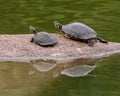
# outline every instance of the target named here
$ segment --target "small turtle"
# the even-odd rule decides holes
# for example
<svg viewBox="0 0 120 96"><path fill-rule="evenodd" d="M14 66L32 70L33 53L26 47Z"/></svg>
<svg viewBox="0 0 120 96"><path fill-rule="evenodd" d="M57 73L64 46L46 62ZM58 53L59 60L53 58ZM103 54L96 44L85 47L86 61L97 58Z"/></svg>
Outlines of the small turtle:
<svg viewBox="0 0 120 96"><path fill-rule="evenodd" d="M29 27L30 31L34 33L34 35L31 40L31 42L34 42L39 45L44 47L47 46L52 46L56 44L57 42L57 40L50 34L46 32L37 32L37 30L33 27L31 26Z"/></svg>
<svg viewBox="0 0 120 96"><path fill-rule="evenodd" d="M86 42L89 46L93 46L94 45L94 41L97 41L98 40L103 43L107 43L107 41L97 36L97 34L93 29L86 25L81 23L76 22L65 25L63 25L56 21L54 21L54 24L57 29L62 32L63 32L64 36L71 39L82 41Z"/></svg>

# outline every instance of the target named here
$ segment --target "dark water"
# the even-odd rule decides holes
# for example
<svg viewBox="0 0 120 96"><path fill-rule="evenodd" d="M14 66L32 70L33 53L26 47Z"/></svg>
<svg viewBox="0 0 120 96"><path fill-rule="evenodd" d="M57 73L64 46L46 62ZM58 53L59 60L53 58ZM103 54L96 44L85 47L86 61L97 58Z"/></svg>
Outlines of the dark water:
<svg viewBox="0 0 120 96"><path fill-rule="evenodd" d="M71 62L64 63L59 62L59 64L54 61L46 61L48 62L40 61L32 61L32 63L12 62L0 62L0 96L120 96L120 91L119 93L120 87L120 58L119 60L120 55L116 54L107 58L102 58L98 60L78 60ZM43 31L54 33L58 33L53 25L53 21L57 20L58 21L64 24L77 21L84 23L90 26L95 29L98 34L109 41L120 42L120 15L119 17L120 11L120 0L45 0L5 0L0 0L0 34L23 34L30 33L28 29L29 25L35 26L38 30ZM71 77L64 75L66 73L72 74L74 76L79 73L86 76ZM90 66L80 67L81 63L82 65L86 64ZM84 68L82 72L76 68ZM87 75L84 74L89 71L92 71ZM50 63L51 66L46 66ZM75 64L79 67L74 67ZM45 68L43 65L46 65ZM40 69L42 65L42 69Z"/></svg>

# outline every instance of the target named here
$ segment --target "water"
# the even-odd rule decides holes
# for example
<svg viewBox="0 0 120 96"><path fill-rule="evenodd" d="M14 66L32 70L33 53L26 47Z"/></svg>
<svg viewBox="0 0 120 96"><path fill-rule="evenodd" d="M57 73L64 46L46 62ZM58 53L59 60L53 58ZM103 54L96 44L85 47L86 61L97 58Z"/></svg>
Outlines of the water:
<svg viewBox="0 0 120 96"><path fill-rule="evenodd" d="M119 59L120 55L116 54L107 58L102 58L94 62L89 61L85 60L78 60L61 64L61 62L57 63L53 61L48 61L47 63L42 61L39 63L35 63L40 61L32 61L32 63L16 62L0 62L0 96L97 96L120 96L120 74L119 76L120 70L120 61ZM61 0L47 0L49 1L41 0L11 0L13 1L7 0L0 0L0 34L26 34L30 33L28 29L29 25L35 26L38 30L42 31L46 31L52 33L60 33L53 27L53 21L57 20L63 24L65 24L76 21L84 23L95 29L98 34L104 38L109 41L120 42L120 27L119 29L120 19L119 15L120 13L120 1L118 0ZM91 66L95 66L95 69L93 70L87 75L80 77L70 77L65 75L61 75L60 72L66 68L73 68L73 65L78 65L80 64L87 64ZM35 64L39 64L50 64L54 64L48 68L42 68L47 72L43 72L37 69Z"/></svg>

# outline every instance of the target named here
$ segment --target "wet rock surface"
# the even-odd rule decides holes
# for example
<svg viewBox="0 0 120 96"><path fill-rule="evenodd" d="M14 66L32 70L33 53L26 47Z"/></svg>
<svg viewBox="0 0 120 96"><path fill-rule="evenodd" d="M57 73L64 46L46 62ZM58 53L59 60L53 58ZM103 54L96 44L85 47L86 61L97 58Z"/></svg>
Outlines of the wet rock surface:
<svg viewBox="0 0 120 96"><path fill-rule="evenodd" d="M103 57L114 54L115 53L119 53L120 51L120 43L110 42L107 44L99 43L101 42L95 43L94 47L90 47L85 43L80 42L65 38L64 36L57 34L52 34L58 41L58 42L55 46L51 47L42 47L34 43L31 43L30 41L33 34L22 34L20 35L0 35L0 60L4 61L5 60L11 61L14 60L37 60L42 59L47 60L45 59L62 60L67 60L83 58L96 58Z"/></svg>

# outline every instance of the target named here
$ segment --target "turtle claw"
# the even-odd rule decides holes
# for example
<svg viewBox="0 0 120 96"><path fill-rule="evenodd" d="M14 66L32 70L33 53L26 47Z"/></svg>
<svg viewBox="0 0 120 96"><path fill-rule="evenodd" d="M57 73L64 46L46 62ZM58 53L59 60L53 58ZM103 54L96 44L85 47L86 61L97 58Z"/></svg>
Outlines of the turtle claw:
<svg viewBox="0 0 120 96"><path fill-rule="evenodd" d="M34 42L34 38L31 38L30 42Z"/></svg>

